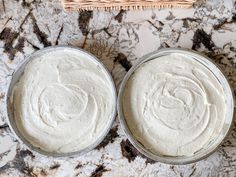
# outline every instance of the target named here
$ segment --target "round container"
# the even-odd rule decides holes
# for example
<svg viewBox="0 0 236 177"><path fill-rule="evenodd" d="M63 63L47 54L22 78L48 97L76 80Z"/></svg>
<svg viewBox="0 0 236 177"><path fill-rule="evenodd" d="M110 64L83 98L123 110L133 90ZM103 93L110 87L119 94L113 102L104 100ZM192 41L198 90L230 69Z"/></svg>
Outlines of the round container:
<svg viewBox="0 0 236 177"><path fill-rule="evenodd" d="M73 47L67 46L51 46L53 47L48 47L40 50L32 54L28 57L25 60L19 67L18 66L12 76L12 79L9 86L7 93L6 101L7 111L7 120L11 130L15 135L19 141L24 143L27 147L34 151L47 156L60 157L69 157L77 155L81 155L93 149L102 142L102 141L105 137L109 131L115 118L116 114L116 100L117 102L116 90L115 85L111 76L109 72L106 68L104 64L91 54L81 49ZM18 129L16 125L15 119L14 116L13 106L11 102L11 96L15 85L19 80L24 72L24 70L28 62L45 54L51 52L59 51L63 51L64 50L69 50L78 52L85 56L89 59L92 60L103 68L110 81L112 85L112 92L114 100L113 99L114 106L112 111L112 115L107 123L104 131L102 135L92 144L90 146L78 151L74 152L64 153L48 152L41 149L32 145L26 138L24 138Z"/></svg>
<svg viewBox="0 0 236 177"><path fill-rule="evenodd" d="M148 54L143 57L129 70L121 84L118 96L118 113L121 125L123 130L134 147L138 150L144 155L153 160L165 163L172 164L180 164L178 165L192 163L200 160L208 156L215 151L222 142L229 132L232 126L233 117L234 111L234 95L229 83L224 75L218 67L214 64L212 60L196 52L187 50L179 49L174 49L168 48L170 49L164 49ZM221 134L214 142L210 142L207 148L203 149L191 156L167 156L159 154L153 153L143 146L135 137L130 130L127 124L126 119L124 116L122 103L124 98L123 97L124 92L127 82L132 74L134 73L136 69L140 67L144 63L154 59L158 59L158 57L164 56L175 53L189 56L194 60L202 64L212 72L217 79L221 85L226 95L226 111L225 120Z"/></svg>

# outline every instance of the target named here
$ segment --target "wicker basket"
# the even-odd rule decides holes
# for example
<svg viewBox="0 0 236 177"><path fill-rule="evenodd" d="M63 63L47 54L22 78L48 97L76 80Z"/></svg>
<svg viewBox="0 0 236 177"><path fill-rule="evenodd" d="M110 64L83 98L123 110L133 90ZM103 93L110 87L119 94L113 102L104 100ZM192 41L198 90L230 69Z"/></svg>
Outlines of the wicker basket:
<svg viewBox="0 0 236 177"><path fill-rule="evenodd" d="M154 8L175 7L185 7L183 8L191 7L195 1L196 0L62 0L62 3L65 10L70 11L92 10L98 9L99 10L118 10L122 9L126 10L133 9L139 9Z"/></svg>

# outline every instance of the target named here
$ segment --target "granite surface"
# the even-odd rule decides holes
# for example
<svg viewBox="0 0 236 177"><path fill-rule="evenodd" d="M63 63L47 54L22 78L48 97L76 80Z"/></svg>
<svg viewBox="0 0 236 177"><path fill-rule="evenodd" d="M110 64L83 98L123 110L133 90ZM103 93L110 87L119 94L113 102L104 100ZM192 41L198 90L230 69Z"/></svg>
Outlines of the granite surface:
<svg viewBox="0 0 236 177"><path fill-rule="evenodd" d="M147 159L139 154L126 138L119 125L117 117L110 132L102 143L94 150L82 156L74 158L56 158L46 157L30 151L23 144L18 142L10 131L8 126L5 122L6 112L5 96L7 86L16 67L31 53L42 48L53 45L70 45L84 48L98 57L109 69L118 88L124 76L131 66L143 55L160 48L173 47L187 48L199 51L209 56L219 64L230 80L235 92L236 91L236 5L234 0L214 0L198 1L191 9L171 9L136 11L90 11L67 13L63 11L59 1L53 0L35 0L31 1L17 0L0 0L0 7L0 132L0 176L83 176L101 177L114 176L118 177L133 176L153 177L160 176L178 176L182 177L193 176L236 176L236 131L235 122L233 129L221 147L209 157L196 163L179 166L164 164Z"/></svg>

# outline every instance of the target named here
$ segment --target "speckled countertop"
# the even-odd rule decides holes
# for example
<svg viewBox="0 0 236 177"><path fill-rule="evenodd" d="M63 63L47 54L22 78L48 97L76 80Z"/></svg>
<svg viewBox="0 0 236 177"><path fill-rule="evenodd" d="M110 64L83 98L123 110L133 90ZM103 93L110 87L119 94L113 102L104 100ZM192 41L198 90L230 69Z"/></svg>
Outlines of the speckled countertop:
<svg viewBox="0 0 236 177"><path fill-rule="evenodd" d="M193 164L180 166L168 165L152 161L141 156L131 145L121 130L117 119L108 135L99 147L85 155L74 158L51 158L33 153L15 139L4 120L6 116L5 101L5 92L15 67L21 63L27 55L46 46L61 44L77 46L89 51L98 57L109 69L118 88L127 71L138 58L145 54L160 48L173 47L178 47L192 49L205 53L218 63L228 76L236 93L236 5L234 0L214 0L198 1L191 9L173 9L133 11L90 12L86 11L79 13L67 13L63 11L59 2L51 0L35 0L31 1L13 0L0 0L0 6L0 132L0 176L86 176L101 177L112 176L119 177L132 176L136 177L141 176L178 176L182 177L193 176L236 176L236 130L235 123L232 131L221 147L209 157L199 162Z"/></svg>

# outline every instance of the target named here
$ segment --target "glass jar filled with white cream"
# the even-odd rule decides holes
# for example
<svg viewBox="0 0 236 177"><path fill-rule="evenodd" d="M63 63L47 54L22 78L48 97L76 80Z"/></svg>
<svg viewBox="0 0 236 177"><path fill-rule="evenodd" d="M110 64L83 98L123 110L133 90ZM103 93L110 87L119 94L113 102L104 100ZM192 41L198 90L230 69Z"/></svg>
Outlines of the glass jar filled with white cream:
<svg viewBox="0 0 236 177"><path fill-rule="evenodd" d="M119 94L118 105L119 116L124 130L132 144L145 155L152 159L167 163L178 164L183 164L196 161L208 155L216 149L229 131L233 117L234 103L233 94L228 82L220 70L207 58L194 52L177 49L164 49L145 56L128 72L122 83Z"/></svg>
<svg viewBox="0 0 236 177"><path fill-rule="evenodd" d="M10 127L17 137L33 150L45 155L54 156L71 156L81 154L89 151L94 148L101 142L108 132L116 115L116 91L113 79L103 64L94 56L81 49L67 46L56 46L46 48L38 51L29 56L21 66L17 68L13 75L8 91L7 98L8 119Z"/></svg>

